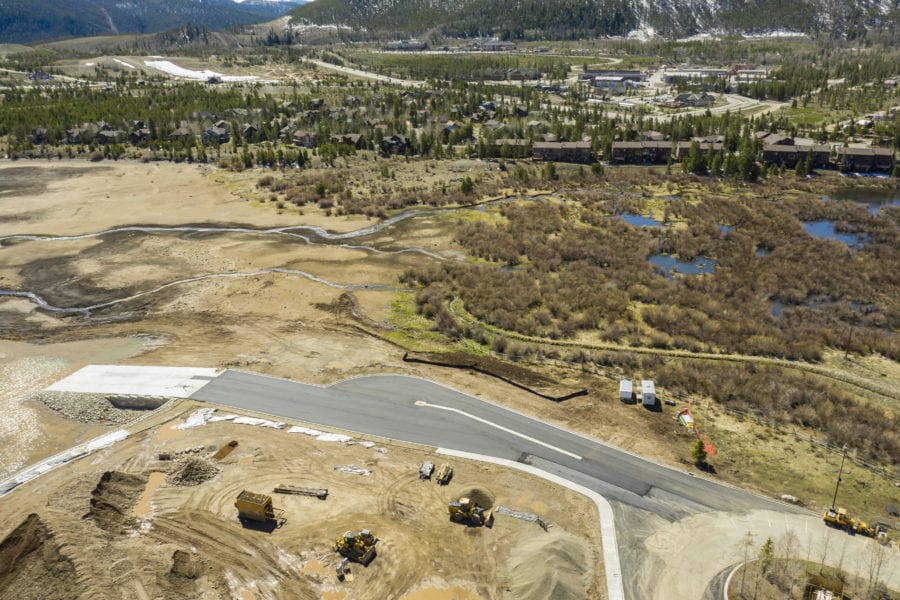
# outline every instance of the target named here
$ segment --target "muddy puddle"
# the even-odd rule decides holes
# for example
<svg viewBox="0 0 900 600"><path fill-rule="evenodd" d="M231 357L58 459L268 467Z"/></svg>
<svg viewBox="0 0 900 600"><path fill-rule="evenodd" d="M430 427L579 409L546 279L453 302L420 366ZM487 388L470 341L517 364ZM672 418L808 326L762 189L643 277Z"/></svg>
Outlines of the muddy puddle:
<svg viewBox="0 0 900 600"><path fill-rule="evenodd" d="M476 593L470 590L460 586L454 586L447 588L426 588L400 596L400 600L481 600L481 597Z"/></svg>
<svg viewBox="0 0 900 600"><path fill-rule="evenodd" d="M143 518L150 518L152 515L152 506L151 502L153 494L165 480L165 473L156 471L150 473L146 486L133 510L134 517Z"/></svg>
<svg viewBox="0 0 900 600"><path fill-rule="evenodd" d="M334 568L330 568L317 559L313 559L304 564L300 570L303 573L307 575L316 576L324 578L334 575Z"/></svg>

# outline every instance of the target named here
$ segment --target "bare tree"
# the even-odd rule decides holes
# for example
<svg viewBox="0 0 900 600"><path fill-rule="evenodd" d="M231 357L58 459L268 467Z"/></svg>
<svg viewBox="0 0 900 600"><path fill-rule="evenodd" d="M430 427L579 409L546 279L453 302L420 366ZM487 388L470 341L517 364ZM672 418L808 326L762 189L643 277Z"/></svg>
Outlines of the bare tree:
<svg viewBox="0 0 900 600"><path fill-rule="evenodd" d="M887 555L886 547L873 540L869 543L870 549L868 559L868 583L865 598L872 598L876 590L882 567Z"/></svg>
<svg viewBox="0 0 900 600"><path fill-rule="evenodd" d="M792 558L796 555L799 544L799 538L793 529L788 529L778 540L776 547L776 556L778 559L776 563L779 578L787 588L788 597L791 597L795 583L795 570L793 567Z"/></svg>
<svg viewBox="0 0 900 600"><path fill-rule="evenodd" d="M750 559L750 552L755 545L754 538L749 529L741 539L738 545L738 549L741 551L742 559L742 565L740 585L740 597L744 598L744 586L746 573L748 568L747 564Z"/></svg>

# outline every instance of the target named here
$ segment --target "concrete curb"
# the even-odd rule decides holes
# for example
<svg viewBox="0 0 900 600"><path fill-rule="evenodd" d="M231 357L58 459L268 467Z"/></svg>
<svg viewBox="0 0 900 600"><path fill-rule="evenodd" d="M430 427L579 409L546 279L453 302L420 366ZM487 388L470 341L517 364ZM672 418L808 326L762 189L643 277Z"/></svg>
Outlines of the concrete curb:
<svg viewBox="0 0 900 600"><path fill-rule="evenodd" d="M728 592L732 578L740 568L753 562L755 562L759 559L751 559L746 562L740 563L734 566L730 572L724 584L723 593L723 600L729 600L729 592Z"/></svg>
<svg viewBox="0 0 900 600"><path fill-rule="evenodd" d="M594 491L532 466L505 459L498 458L449 449L438 448L436 452L438 454L471 460L491 463L508 468L515 469L528 473L569 489L583 495L594 501L599 513L602 545L607 587L607 595L609 600L625 600L624 590L614 524L614 517L611 506L606 499Z"/></svg>

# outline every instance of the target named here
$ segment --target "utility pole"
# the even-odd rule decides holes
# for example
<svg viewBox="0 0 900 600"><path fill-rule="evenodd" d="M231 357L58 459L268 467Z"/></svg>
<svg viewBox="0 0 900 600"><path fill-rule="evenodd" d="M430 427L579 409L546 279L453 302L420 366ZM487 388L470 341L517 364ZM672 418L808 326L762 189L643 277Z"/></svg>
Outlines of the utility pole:
<svg viewBox="0 0 900 600"><path fill-rule="evenodd" d="M831 507L833 510L835 507L836 501L839 485L841 481L842 471L844 463L847 453L847 446L845 443L842 448L842 458L838 477L836 483L835 490Z"/></svg>

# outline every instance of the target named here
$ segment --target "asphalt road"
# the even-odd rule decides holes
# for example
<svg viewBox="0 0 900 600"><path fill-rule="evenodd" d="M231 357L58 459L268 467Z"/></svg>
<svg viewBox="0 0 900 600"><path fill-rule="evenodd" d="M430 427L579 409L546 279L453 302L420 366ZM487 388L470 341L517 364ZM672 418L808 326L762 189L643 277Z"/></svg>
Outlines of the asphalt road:
<svg viewBox="0 0 900 600"><path fill-rule="evenodd" d="M737 511L756 509L795 511L794 507L662 466L571 432L423 379L396 375L366 376L323 387L234 371L227 371L193 394L191 398L223 406L257 411L284 418L419 444L470 452L527 463L596 491L608 499L655 513L666 520L675 520L692 513L714 510Z"/></svg>

